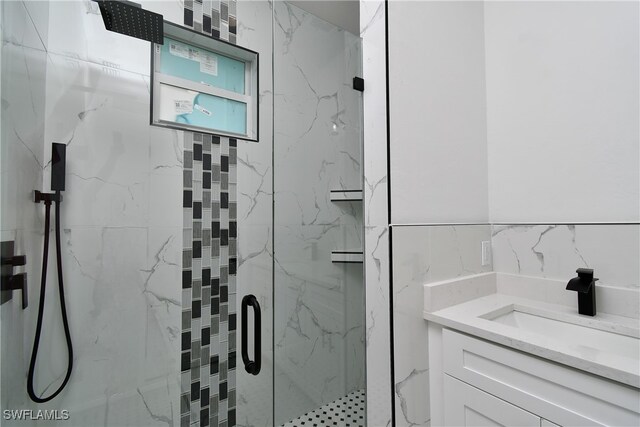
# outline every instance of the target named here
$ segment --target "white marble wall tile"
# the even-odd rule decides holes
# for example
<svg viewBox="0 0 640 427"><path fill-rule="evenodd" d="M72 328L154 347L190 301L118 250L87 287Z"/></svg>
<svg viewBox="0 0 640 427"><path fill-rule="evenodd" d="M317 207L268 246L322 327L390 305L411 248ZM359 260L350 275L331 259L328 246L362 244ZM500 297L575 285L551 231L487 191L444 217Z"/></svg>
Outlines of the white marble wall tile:
<svg viewBox="0 0 640 427"><path fill-rule="evenodd" d="M37 0L21 0L23 4L29 19L35 28L38 38L43 45L45 50L48 49L49 12L50 7L47 1Z"/></svg>
<svg viewBox="0 0 640 427"><path fill-rule="evenodd" d="M351 88L352 77L359 75L359 41L356 37L282 1L274 4L274 50L275 136L274 147L275 225L274 234L275 266L275 400L276 424L281 424L364 386L364 303L362 265L331 264L330 255L333 249L360 249L362 245L361 209L352 203L337 204L330 201L330 189L360 189L362 184L361 153L361 94Z"/></svg>
<svg viewBox="0 0 640 427"><path fill-rule="evenodd" d="M2 230L26 229L30 230L39 228L40 223L32 205L32 190L41 183L44 161L43 141L44 135L45 113L44 104L40 101L45 97L46 68L46 52L11 44L4 44L2 48L2 169L2 206L7 208L2 210Z"/></svg>
<svg viewBox="0 0 640 427"><path fill-rule="evenodd" d="M600 224L594 225L578 224L570 225L493 225L492 238L492 248L495 271L555 279L568 280L575 277L575 269L582 267L593 268L601 284L639 289L640 285L640 224Z"/></svg>
<svg viewBox="0 0 640 427"><path fill-rule="evenodd" d="M106 30L97 2L90 0L79 1L56 1L50 2L48 35L47 48L48 52L89 62L116 70L125 70L148 76L150 72L150 46L149 42ZM183 24L181 19L178 23Z"/></svg>
<svg viewBox="0 0 640 427"><path fill-rule="evenodd" d="M388 227L381 225L377 226L369 225L365 230L365 275L366 297L366 369L367 373L366 382L366 394L367 422L371 425L387 426L392 425L391 416L391 378L390 353L391 349L390 338L389 257L389 246Z"/></svg>
<svg viewBox="0 0 640 427"><path fill-rule="evenodd" d="M105 419L109 425L126 425L155 426L178 425L176 414L180 410L176 405L178 396L173 396L166 393L170 385L166 379L159 379L158 381L140 386L135 389L119 395L110 397L108 404L108 410ZM87 418L87 422L92 422L91 418Z"/></svg>
<svg viewBox="0 0 640 427"><path fill-rule="evenodd" d="M161 175L182 175L184 138L184 132L158 127L149 127L149 167L152 174Z"/></svg>
<svg viewBox="0 0 640 427"><path fill-rule="evenodd" d="M427 324L424 320L423 313L424 309L423 284L471 274L491 271L491 265L482 265L481 248L482 241L491 241L491 229L489 225L463 225L459 226L393 226L394 337L396 426L426 425L430 419L429 403Z"/></svg>
<svg viewBox="0 0 640 427"><path fill-rule="evenodd" d="M65 226L91 226L107 224L113 226L145 226L149 218L149 202L148 197L150 186L149 151L150 151L149 96L143 76L55 54L49 54L47 73L47 107L46 140L67 143L67 183L65 205L66 209ZM45 172L45 188L48 188L48 168ZM45 154L50 155L50 144L45 144Z"/></svg>
<svg viewBox="0 0 640 427"><path fill-rule="evenodd" d="M366 370L368 374L366 380L366 393L367 423L371 426L386 426L392 424L391 416L392 410L390 344L389 245L389 236L387 208L388 204L386 117L385 30L385 4L381 1L360 1L360 23L363 52L363 76L365 80L364 105L364 150L363 154L364 186L364 210L363 214L365 226L364 243L365 253L366 315Z"/></svg>
<svg viewBox="0 0 640 427"><path fill-rule="evenodd" d="M163 20L183 25L184 23L184 0L142 0L138 2L143 8L163 15Z"/></svg>
<svg viewBox="0 0 640 427"><path fill-rule="evenodd" d="M15 45L44 51L47 49L49 4L44 1L14 1L2 1L2 31L3 45L6 43Z"/></svg>
<svg viewBox="0 0 640 427"><path fill-rule="evenodd" d="M147 297L148 305L156 319L165 342L169 343L178 353L179 349L179 329L175 320L180 316L181 306L181 288L175 284L181 283L182 261L181 257L182 227L148 227L147 259L146 266L142 271L143 275L143 292Z"/></svg>
<svg viewBox="0 0 640 427"><path fill-rule="evenodd" d="M3 117L2 160L21 167L2 167L3 236L17 237L21 251L27 252L30 281L30 307L24 312L12 302L2 307L4 333L19 337L21 342L7 352L3 346L3 362L10 359L17 381L8 385L3 371L3 389L12 389L12 394L3 393L3 409L36 407L27 399L24 383L35 328L41 258L43 207L32 204L32 189L49 190L50 141L67 143L67 186L61 211L63 266L67 303L74 346L74 370L69 384L57 399L39 408L71 410L72 418L63 425L176 425L179 421L178 396L181 256L182 238L182 138L180 133L149 127L149 44L106 31L94 2L77 2L51 2L49 16L33 2L22 7L29 11L48 52L3 43L2 78ZM50 263L44 326L36 375L36 389L54 388L63 376L67 358L59 316L55 267ZM30 225L16 230L18 219ZM4 204L6 196L21 204ZM5 192L5 182L18 183ZM33 241L31 250L26 250L25 240Z"/></svg>
<svg viewBox="0 0 640 427"><path fill-rule="evenodd" d="M272 16L271 3L267 1L239 1L237 5L237 16L241 17L238 23L237 43L260 53L260 91L259 102L260 116L259 131L260 139L258 143L238 141L237 191L238 205L238 244L237 303L239 307L243 295L254 294L260 303L262 314L262 369L258 376L247 374L239 359L239 366L236 371L238 385L236 390L238 394L236 415L238 424L248 426L268 426L272 424L273 402L273 330L272 326L273 308L272 249L272 186L273 110L271 61L272 57ZM240 334L237 334L237 348L240 348Z"/></svg>
<svg viewBox="0 0 640 427"><path fill-rule="evenodd" d="M72 413L71 419L63 424L82 426L99 412L103 425L122 425L126 421L133 424L143 415L149 416L142 400L128 402L126 408L120 408L112 403L151 387L156 391L145 398L149 407L162 403L168 413L173 407L176 423L179 412L175 410L178 400L178 370L179 338L177 320L180 314L179 291L175 285L181 269L175 255L179 247L180 227L173 230L148 230L144 228L118 227L80 227L64 230L62 247L63 253L63 267L69 319L74 345L74 368L71 381L58 398L37 408L57 409L66 408ZM67 355L57 310L50 309L46 314L40 348L40 357L36 372L36 389L43 390L49 383L58 384L66 368ZM25 354L29 354L35 322L35 315L26 324ZM50 285L47 290L47 307L58 307L57 288ZM51 270L49 284L55 284L55 274ZM24 386L15 391L20 393Z"/></svg>
<svg viewBox="0 0 640 427"><path fill-rule="evenodd" d="M155 173L153 171L149 176L149 182L148 205L149 212L147 224L151 227L158 227L162 228L169 227L174 227L182 222L182 213L180 208L182 201L182 195L179 187L182 183L182 173L176 174Z"/></svg>
<svg viewBox="0 0 640 427"><path fill-rule="evenodd" d="M43 141L45 115L44 102L46 83L46 53L28 16L22 2L1 2L2 14L1 86L0 163L1 196L0 205L0 236L3 241L14 241L16 254L27 256L27 265L13 271L26 273L29 286L28 294L30 306L25 312L22 308L20 291L14 291L12 300L2 305L0 309L1 343L0 347L2 395L0 405L4 408L26 408L26 390L24 386L30 348L25 345L25 334L32 333L25 321L28 312L32 312L36 298L37 280L40 270L36 260L41 257L42 245L42 222L34 207L32 190L40 187L42 180L42 166L44 162Z"/></svg>

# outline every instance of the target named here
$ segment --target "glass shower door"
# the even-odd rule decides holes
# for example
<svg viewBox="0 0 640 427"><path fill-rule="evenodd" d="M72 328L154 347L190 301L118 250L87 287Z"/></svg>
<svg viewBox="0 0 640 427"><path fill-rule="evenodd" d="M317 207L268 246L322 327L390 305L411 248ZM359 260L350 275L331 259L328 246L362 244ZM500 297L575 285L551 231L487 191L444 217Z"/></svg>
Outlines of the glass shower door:
<svg viewBox="0 0 640 427"><path fill-rule="evenodd" d="M29 274L29 308L23 311L18 290L0 309L2 334L2 409L68 410L70 419L48 423L67 426L179 424L269 426L290 423L329 404L344 404L346 424L364 424L364 295L362 253L362 93L353 89L353 78L361 75L361 39L284 2L224 2L228 27L238 32L228 40L260 53L260 142L218 140L211 135L149 127L150 81L148 63L149 43L107 31L95 2L2 2L2 190L2 240L14 241L17 255L27 255L27 266L15 271ZM67 143L67 187L61 217L63 226L62 257L74 352L74 370L66 389L54 400L45 405L29 402L25 387L39 292L43 231L42 211L32 200L33 189L49 190L50 143ZM49 281L45 327L36 383L38 393L58 384L67 361L60 330L54 277ZM143 1L143 8L163 14L165 20L200 31L206 15L201 8L192 11L186 3ZM252 294L261 307L261 350L256 355L254 313L249 307L247 323L242 320L242 300ZM242 328L247 325L248 358L261 361L260 372L246 370L242 354ZM213 9L223 3L204 3Z"/></svg>
<svg viewBox="0 0 640 427"><path fill-rule="evenodd" d="M300 425L307 417L327 419L338 408L338 424L364 425L365 345L365 316L362 253L363 222L361 193L363 182L362 161L362 93L353 89L353 78L361 75L361 43L359 38L286 2L274 2L274 234L274 354L274 403L275 425Z"/></svg>

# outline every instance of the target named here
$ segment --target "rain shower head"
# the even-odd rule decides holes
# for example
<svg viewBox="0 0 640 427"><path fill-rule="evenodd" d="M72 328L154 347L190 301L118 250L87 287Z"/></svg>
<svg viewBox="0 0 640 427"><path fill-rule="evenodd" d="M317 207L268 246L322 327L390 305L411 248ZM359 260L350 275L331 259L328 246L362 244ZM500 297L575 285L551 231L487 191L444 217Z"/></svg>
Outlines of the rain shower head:
<svg viewBox="0 0 640 427"><path fill-rule="evenodd" d="M163 44L164 37L163 30L163 16L153 12L145 10L138 4L124 0L93 0L98 3L105 26L107 30L119 33L158 44Z"/></svg>

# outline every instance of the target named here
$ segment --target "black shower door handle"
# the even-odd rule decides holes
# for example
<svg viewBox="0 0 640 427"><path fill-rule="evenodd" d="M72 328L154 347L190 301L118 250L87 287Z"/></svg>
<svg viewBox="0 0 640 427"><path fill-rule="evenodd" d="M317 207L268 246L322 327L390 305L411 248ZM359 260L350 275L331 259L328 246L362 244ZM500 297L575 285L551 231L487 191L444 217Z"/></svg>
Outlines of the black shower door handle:
<svg viewBox="0 0 640 427"><path fill-rule="evenodd" d="M261 313L260 306L255 296L250 294L243 297L241 307L241 335L242 333L241 342L242 359L247 372L253 375L257 375L260 371L261 367ZM248 317L248 308L250 305L254 311L254 356L255 360L250 360L248 353L248 327L247 323Z"/></svg>

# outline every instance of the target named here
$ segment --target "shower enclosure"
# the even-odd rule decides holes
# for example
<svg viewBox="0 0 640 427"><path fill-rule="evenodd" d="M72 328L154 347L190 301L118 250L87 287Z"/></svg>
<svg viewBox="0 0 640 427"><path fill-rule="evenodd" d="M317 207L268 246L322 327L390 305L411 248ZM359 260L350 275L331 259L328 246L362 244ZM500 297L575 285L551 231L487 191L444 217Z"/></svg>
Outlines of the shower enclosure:
<svg viewBox="0 0 640 427"><path fill-rule="evenodd" d="M28 306L23 310L20 290L2 290L0 334L2 425L25 425L24 417L35 425L112 426L191 425L214 426L297 426L311 419L339 425L364 425L365 345L365 301L362 256L363 247L362 92L354 87L354 77L362 77L360 38L284 1L141 1L143 8L163 15L165 20L259 53L259 142L202 133L150 126L150 42L106 31L97 2L87 1L5 1L0 4L2 31L1 81L2 109L1 142L1 238L13 244L15 255L26 255L26 265L14 268L14 274L27 274ZM51 142L66 144L66 187L60 215L65 296L74 350L73 371L66 387L55 399L39 405L27 396L26 379L36 323L42 256L44 215L32 201L32 191L50 188ZM68 362L54 269L49 272L43 328L34 379L36 395L47 395L61 385ZM255 330L255 314L250 308L244 325L240 306L252 294L261 314L260 331ZM261 364L259 373L244 367L242 350ZM254 337L260 337L260 355L253 346Z"/></svg>

